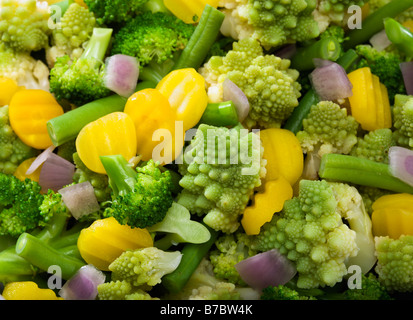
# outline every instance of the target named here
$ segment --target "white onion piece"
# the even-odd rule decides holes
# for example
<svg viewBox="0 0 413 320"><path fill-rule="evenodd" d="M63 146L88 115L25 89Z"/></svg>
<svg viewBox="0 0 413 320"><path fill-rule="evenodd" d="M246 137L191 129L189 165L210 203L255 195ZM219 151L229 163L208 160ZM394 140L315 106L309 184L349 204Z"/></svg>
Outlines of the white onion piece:
<svg viewBox="0 0 413 320"><path fill-rule="evenodd" d="M409 149L397 146L389 147L389 167L391 174L395 177L408 184L413 186L413 151Z"/></svg>
<svg viewBox="0 0 413 320"><path fill-rule="evenodd" d="M369 41L373 48L374 48L378 51L381 51L385 49L392 44L387 35L385 29L382 30L371 37Z"/></svg>
<svg viewBox="0 0 413 320"><path fill-rule="evenodd" d="M347 98L353 95L352 90L353 87L350 81L344 68L337 63L333 62L334 63L327 63L323 66L315 68L309 76L314 89L322 101L332 101Z"/></svg>
<svg viewBox="0 0 413 320"><path fill-rule="evenodd" d="M236 107L239 121L242 122L245 120L249 113L250 109L250 105L249 101L247 97L241 89L233 82L228 78L223 81L223 97L224 101L232 101Z"/></svg>
<svg viewBox="0 0 413 320"><path fill-rule="evenodd" d="M409 62L404 62L400 63L400 68L403 77L406 90L406 93L409 95L413 95L413 61L407 61Z"/></svg>
<svg viewBox="0 0 413 320"><path fill-rule="evenodd" d="M66 300L95 300L98 294L97 287L105 282L105 275L98 269L91 265L87 265L80 268L78 272L71 278L67 281L59 291L59 295Z"/></svg>
<svg viewBox="0 0 413 320"><path fill-rule="evenodd" d="M273 249L248 258L236 264L235 267L243 280L251 287L257 290L261 290L269 286L276 286L285 284L291 280L295 275L297 271L294 265L276 249Z"/></svg>
<svg viewBox="0 0 413 320"><path fill-rule="evenodd" d="M43 192L47 192L48 188L56 192L60 189L69 184L73 183L73 177L75 170L75 166L74 164L59 156L57 154L51 153L43 164L41 171L40 170L39 183Z"/></svg>
<svg viewBox="0 0 413 320"><path fill-rule="evenodd" d="M62 195L63 201L75 219L78 219L84 216L99 211L100 207L95 194L92 184L88 181L82 183L71 185L63 188L57 191Z"/></svg>
<svg viewBox="0 0 413 320"><path fill-rule="evenodd" d="M47 159L52 152L53 154L53 152L56 147L54 146L50 146L50 147L46 149L38 156L36 158L27 170L26 173L26 175L30 175L36 171Z"/></svg>
<svg viewBox="0 0 413 320"><path fill-rule="evenodd" d="M121 96L128 97L133 94L136 88L139 76L139 61L134 57L122 54L118 54L107 58L106 63L105 86L109 89Z"/></svg>

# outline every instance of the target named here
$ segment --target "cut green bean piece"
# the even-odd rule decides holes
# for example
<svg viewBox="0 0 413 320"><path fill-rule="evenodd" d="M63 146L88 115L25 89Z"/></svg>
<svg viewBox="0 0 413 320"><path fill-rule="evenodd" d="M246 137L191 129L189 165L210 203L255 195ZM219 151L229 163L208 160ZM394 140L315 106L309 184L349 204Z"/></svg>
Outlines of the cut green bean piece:
<svg viewBox="0 0 413 320"><path fill-rule="evenodd" d="M232 101L228 101L220 103L212 103L208 104L206 109L199 123L215 126L234 126L238 124L239 120L236 107Z"/></svg>

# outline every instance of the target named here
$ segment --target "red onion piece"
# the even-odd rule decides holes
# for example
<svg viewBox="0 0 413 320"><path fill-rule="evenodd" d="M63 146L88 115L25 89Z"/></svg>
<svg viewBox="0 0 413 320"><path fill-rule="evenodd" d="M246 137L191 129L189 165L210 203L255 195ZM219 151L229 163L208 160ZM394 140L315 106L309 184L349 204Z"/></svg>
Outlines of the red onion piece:
<svg viewBox="0 0 413 320"><path fill-rule="evenodd" d="M277 50L274 54L279 57L283 59L287 59L291 60L292 56L293 57L297 50L296 44L288 44Z"/></svg>
<svg viewBox="0 0 413 320"><path fill-rule="evenodd" d="M97 287L105 282L105 274L90 264L85 266L81 267L77 273L63 285L59 292L59 295L66 300L95 300L98 294Z"/></svg>
<svg viewBox="0 0 413 320"><path fill-rule="evenodd" d="M106 61L106 67L105 86L116 93L121 96L128 97L133 94L136 88L139 76L139 61L134 57L129 56L121 54L117 54L108 58Z"/></svg>
<svg viewBox="0 0 413 320"><path fill-rule="evenodd" d="M49 188L50 189L56 192L63 187L72 183L75 170L75 166L74 164L59 156L57 154L51 153L43 164L41 171L40 170L39 183L43 192L47 192Z"/></svg>
<svg viewBox="0 0 413 320"><path fill-rule="evenodd" d="M78 219L84 216L99 211L100 207L95 194L92 184L88 181L82 183L71 185L63 188L57 191L62 195L62 200L68 208L74 218Z"/></svg>
<svg viewBox="0 0 413 320"><path fill-rule="evenodd" d="M389 148L389 166L391 174L395 177L408 184L413 186L413 151L409 149L397 146Z"/></svg>
<svg viewBox="0 0 413 320"><path fill-rule="evenodd" d="M378 51L381 51L385 49L392 44L387 35L385 29L382 30L371 37L369 41L373 48L374 48Z"/></svg>
<svg viewBox="0 0 413 320"><path fill-rule="evenodd" d="M50 147L44 150L33 162L26 172L26 175L30 175L36 171L47 159L52 152L53 154L53 152L56 147L54 146L50 146Z"/></svg>
<svg viewBox="0 0 413 320"><path fill-rule="evenodd" d="M235 265L235 267L243 280L251 287L257 290L261 290L269 286L276 286L285 284L291 280L295 275L297 271L294 265L276 249L274 249L269 251L261 253L243 260Z"/></svg>
<svg viewBox="0 0 413 320"><path fill-rule="evenodd" d="M224 101L232 101L236 107L239 121L243 122L248 115L250 110L250 105L249 101L247 97L244 93L234 82L227 78L223 83L223 97Z"/></svg>
<svg viewBox="0 0 413 320"><path fill-rule="evenodd" d="M344 68L338 64L330 61L325 63L321 66L314 69L312 73L309 76L314 89L322 101L332 101L347 98L353 95L352 90L353 87L350 81Z"/></svg>
<svg viewBox="0 0 413 320"><path fill-rule="evenodd" d="M409 62L404 62L400 63L400 69L402 73L406 90L407 95L413 95L413 61L407 61Z"/></svg>

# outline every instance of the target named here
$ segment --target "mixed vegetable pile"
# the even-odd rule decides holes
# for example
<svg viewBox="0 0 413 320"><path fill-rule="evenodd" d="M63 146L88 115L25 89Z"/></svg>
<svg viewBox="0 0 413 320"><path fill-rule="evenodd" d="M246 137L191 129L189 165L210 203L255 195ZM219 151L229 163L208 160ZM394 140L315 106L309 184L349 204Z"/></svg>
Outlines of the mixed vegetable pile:
<svg viewBox="0 0 413 320"><path fill-rule="evenodd" d="M66 0L60 1L0 0L0 299L13 300L389 300L409 298L413 288L413 0L128 0Z"/></svg>

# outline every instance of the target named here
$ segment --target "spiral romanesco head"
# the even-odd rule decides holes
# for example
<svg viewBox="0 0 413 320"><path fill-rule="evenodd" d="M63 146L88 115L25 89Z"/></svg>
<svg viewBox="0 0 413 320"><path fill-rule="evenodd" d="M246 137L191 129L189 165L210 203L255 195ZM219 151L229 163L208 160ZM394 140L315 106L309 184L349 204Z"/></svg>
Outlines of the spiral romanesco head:
<svg viewBox="0 0 413 320"><path fill-rule="evenodd" d="M394 132L394 137L398 145L408 147L413 147L413 100L410 96L400 95L396 95L393 110L393 124L395 129Z"/></svg>

